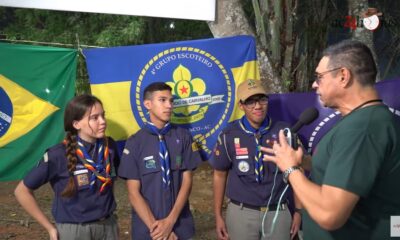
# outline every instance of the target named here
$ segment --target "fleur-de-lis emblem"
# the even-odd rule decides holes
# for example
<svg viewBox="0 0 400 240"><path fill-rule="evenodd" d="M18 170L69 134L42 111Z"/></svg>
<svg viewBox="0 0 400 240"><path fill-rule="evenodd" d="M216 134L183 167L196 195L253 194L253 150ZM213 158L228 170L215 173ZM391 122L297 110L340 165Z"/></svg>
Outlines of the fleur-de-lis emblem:
<svg viewBox="0 0 400 240"><path fill-rule="evenodd" d="M250 80L252 79L248 80L248 85L249 87L253 87L255 84L254 80Z"/></svg>
<svg viewBox="0 0 400 240"><path fill-rule="evenodd" d="M173 71L173 82L166 82L172 89L172 93L180 99L204 95L206 88L205 82L200 78L196 78L192 79L190 70L181 64ZM178 113L182 114L186 116L190 115L192 112L196 112L200 107L200 105L191 105L187 106L183 106L174 108L174 113Z"/></svg>

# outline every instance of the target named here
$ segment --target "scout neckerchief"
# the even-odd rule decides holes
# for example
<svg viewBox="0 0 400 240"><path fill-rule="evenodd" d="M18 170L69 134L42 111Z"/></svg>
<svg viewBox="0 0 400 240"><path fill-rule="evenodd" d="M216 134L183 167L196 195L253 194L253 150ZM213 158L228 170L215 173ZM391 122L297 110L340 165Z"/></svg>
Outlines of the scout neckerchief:
<svg viewBox="0 0 400 240"><path fill-rule="evenodd" d="M164 188L168 188L170 185L170 160L169 156L168 151L164 137L165 134L169 131L171 127L170 123L165 124L165 125L162 129L158 129L153 123L149 122L147 122L146 127L153 133L157 135L158 135L159 143L159 155L161 160L162 178Z"/></svg>
<svg viewBox="0 0 400 240"><path fill-rule="evenodd" d="M90 182L90 186L92 190L95 185L96 178L100 180L102 183L100 190L100 193L103 192L106 186L111 184L112 182L110 175L111 168L109 156L109 151L107 138L103 139L97 139L94 150L95 152L98 147L97 159L96 163L88 153L85 147L82 142L81 138L78 135L77 140L78 146L76 150L76 154L86 168L92 172ZM106 166L104 168L103 162Z"/></svg>
<svg viewBox="0 0 400 240"><path fill-rule="evenodd" d="M271 122L269 118L267 116L264 120L261 125L259 129L257 129L253 128L248 120L244 115L239 122L240 127L245 131L245 132L254 136L256 144L255 162L255 168L256 180L259 184L263 180L264 174L263 159L263 155L260 149L260 143L262 136L266 134L271 126Z"/></svg>

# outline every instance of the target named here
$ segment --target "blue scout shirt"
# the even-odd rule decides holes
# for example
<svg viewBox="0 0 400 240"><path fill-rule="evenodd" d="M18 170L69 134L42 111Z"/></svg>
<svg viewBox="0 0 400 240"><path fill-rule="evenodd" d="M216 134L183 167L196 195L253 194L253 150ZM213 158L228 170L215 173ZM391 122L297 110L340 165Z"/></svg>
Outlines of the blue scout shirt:
<svg viewBox="0 0 400 240"><path fill-rule="evenodd" d="M52 188L55 193L55 197L53 201L52 210L52 215L57 223L82 223L94 221L110 215L116 209L116 204L113 193L112 185L108 185L100 195L99 190L102 182L96 179L96 185L95 189L90 189L89 183L90 183L91 172L87 170L79 160L74 173L77 190L76 194L70 198L62 197L61 194L64 190L69 180L69 174L67 166L68 161L65 155L66 149L64 144L57 144L47 150L45 157L42 158L37 167L33 168L23 180L24 184L30 189L35 190L49 181ZM109 150L111 165L111 174L114 180L116 176L116 169L119 163L119 159L115 142L109 137ZM94 144L83 142L90 155L94 157Z"/></svg>
<svg viewBox="0 0 400 240"><path fill-rule="evenodd" d="M263 161L264 171L264 176L262 182L256 183L255 164L256 143L254 135L247 133L240 127L240 119L229 124L220 134L213 155L209 161L210 164L214 169L222 171L228 171L228 176L226 190L226 196L231 199L244 203L259 207L266 206L270 197L272 188L274 184L275 171L278 169L274 163ZM260 142L262 146L268 146L265 141L269 138L272 141L277 140L279 130L289 126L283 122L272 122L267 133L263 135ZM273 195L270 204L277 204L282 193L286 185L283 183L282 172L278 170L275 181L275 185ZM285 195L282 201L285 202Z"/></svg>
<svg viewBox="0 0 400 240"><path fill-rule="evenodd" d="M164 137L170 157L171 179L171 187L167 189L163 188L159 152L159 137L146 128L141 129L127 140L118 173L121 178L139 180L141 184L140 192L148 204L153 214L156 219L162 219L168 216L174 205L179 192L183 177L183 172L187 170L194 170L201 161L200 156L188 130L172 125L170 130L166 133ZM173 230L179 239L190 239L194 234L194 222L189 207L188 201L183 208L180 215L175 224ZM132 239L151 239L149 230L132 208Z"/></svg>

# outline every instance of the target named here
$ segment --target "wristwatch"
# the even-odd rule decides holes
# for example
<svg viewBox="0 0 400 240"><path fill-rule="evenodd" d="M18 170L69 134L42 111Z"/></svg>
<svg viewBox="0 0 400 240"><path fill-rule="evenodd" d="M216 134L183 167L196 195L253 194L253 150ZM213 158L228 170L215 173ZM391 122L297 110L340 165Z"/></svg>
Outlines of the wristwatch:
<svg viewBox="0 0 400 240"><path fill-rule="evenodd" d="M288 178L291 173L297 170L301 170L301 167L297 166L294 166L290 167L283 172L283 180L287 185L288 183Z"/></svg>

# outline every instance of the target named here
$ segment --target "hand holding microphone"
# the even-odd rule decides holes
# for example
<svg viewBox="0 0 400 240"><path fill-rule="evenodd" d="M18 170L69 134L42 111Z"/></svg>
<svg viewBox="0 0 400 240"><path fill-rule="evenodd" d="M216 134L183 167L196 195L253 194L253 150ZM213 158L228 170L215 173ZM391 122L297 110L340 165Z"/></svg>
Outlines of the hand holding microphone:
<svg viewBox="0 0 400 240"><path fill-rule="evenodd" d="M261 151L268 154L264 154L264 161L270 161L276 163L280 170L286 172L286 170L290 169L301 164L303 153L302 149L297 147L297 133L300 128L305 125L309 124L313 121L318 117L318 111L314 108L308 108L301 114L297 123L293 127L284 129L279 132L279 141L274 143L272 148L261 147Z"/></svg>
<svg viewBox="0 0 400 240"><path fill-rule="evenodd" d="M284 134L288 143L292 148L296 150L298 146L297 141L297 132L305 125L307 125L314 121L318 116L319 114L316 108L312 107L308 108L300 114L299 119L289 130L289 128L285 128L284 130Z"/></svg>

